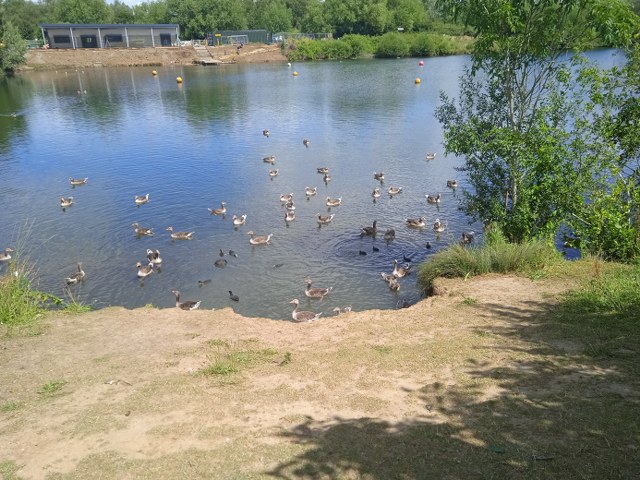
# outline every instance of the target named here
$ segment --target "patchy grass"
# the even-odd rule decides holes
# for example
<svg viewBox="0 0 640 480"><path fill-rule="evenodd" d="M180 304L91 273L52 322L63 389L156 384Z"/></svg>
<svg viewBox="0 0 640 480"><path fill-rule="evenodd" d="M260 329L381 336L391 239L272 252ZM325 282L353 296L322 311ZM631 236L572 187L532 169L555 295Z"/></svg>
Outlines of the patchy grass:
<svg viewBox="0 0 640 480"><path fill-rule="evenodd" d="M229 342L219 339L212 339L207 342L212 351L208 356L209 362L206 366L200 369L199 373L206 376L230 376L254 367L260 364L273 361L274 356L278 354L278 351L268 348L256 348L258 342L254 339L245 340L234 342ZM288 359L290 362L290 353Z"/></svg>
<svg viewBox="0 0 640 480"><path fill-rule="evenodd" d="M63 388L68 382L61 380L56 381L52 381L42 385L38 391L38 395L39 394L46 397L51 397L56 395L61 392Z"/></svg>
<svg viewBox="0 0 640 480"><path fill-rule="evenodd" d="M19 467L15 462L11 461L2 461L0 464L0 477L4 480L20 480L16 473Z"/></svg>
<svg viewBox="0 0 640 480"><path fill-rule="evenodd" d="M12 401L8 401L1 404L0 405L0 412L4 412L6 413L15 411L19 410L25 406L26 405L22 402Z"/></svg>

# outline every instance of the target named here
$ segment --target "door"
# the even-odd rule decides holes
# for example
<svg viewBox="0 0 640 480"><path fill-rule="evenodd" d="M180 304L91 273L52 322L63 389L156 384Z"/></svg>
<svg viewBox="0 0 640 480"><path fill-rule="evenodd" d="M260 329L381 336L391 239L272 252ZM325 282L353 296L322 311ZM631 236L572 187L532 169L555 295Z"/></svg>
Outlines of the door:
<svg viewBox="0 0 640 480"><path fill-rule="evenodd" d="M170 47L172 42L171 41L171 34L160 34L160 40L161 46L165 47L169 46Z"/></svg>
<svg viewBox="0 0 640 480"><path fill-rule="evenodd" d="M97 43L97 39L96 35L82 35L80 36L82 48L96 48L98 47Z"/></svg>

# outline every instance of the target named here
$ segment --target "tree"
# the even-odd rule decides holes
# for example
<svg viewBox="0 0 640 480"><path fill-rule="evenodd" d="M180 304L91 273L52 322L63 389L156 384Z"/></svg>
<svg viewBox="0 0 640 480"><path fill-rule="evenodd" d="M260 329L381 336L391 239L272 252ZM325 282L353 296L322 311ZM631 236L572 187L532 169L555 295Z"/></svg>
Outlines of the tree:
<svg viewBox="0 0 640 480"><path fill-rule="evenodd" d="M292 14L285 4L283 0L260 0L254 3L253 19L249 23L254 28L260 28L272 32L287 32L291 30L293 22Z"/></svg>
<svg viewBox="0 0 640 480"><path fill-rule="evenodd" d="M0 75L9 74L13 73L17 66L25 62L25 57L27 49L26 43L23 39L18 28L9 22L3 22L0 37Z"/></svg>
<svg viewBox="0 0 640 480"><path fill-rule="evenodd" d="M39 6L31 2L23 0L5 0L3 3L3 11L2 16L4 22L8 22L17 27L23 39L32 39L36 38L41 34L38 25L42 20L41 13Z"/></svg>
<svg viewBox="0 0 640 480"><path fill-rule="evenodd" d="M424 29L427 22L427 16L424 6L420 0L393 0L389 2L389 6L392 17L392 26L397 28L401 27L408 32Z"/></svg>
<svg viewBox="0 0 640 480"><path fill-rule="evenodd" d="M109 23L112 17L111 12L104 0L58 0L55 4L53 11L54 18L53 22L58 23Z"/></svg>
<svg viewBox="0 0 640 480"><path fill-rule="evenodd" d="M602 191L603 172L612 168L616 153L603 148L601 141L590 128L588 106L582 99L589 84L577 74L583 67L579 54L569 58L565 52L569 49L576 51L599 40L612 45L626 45L638 30L637 20L624 0L444 0L441 5L450 16L463 19L477 31L472 58L472 65L461 79L458 103L443 94L436 115L444 128L446 151L464 157L464 164L460 169L467 174L471 190L464 192L463 209L474 218L489 223L496 223L510 240L519 241L534 237L553 237L559 226L584 210L587 191Z"/></svg>
<svg viewBox="0 0 640 480"><path fill-rule="evenodd" d="M129 24L134 23L135 18L133 9L129 6L123 2L119 0L115 0L111 6L112 12L112 22L116 24Z"/></svg>

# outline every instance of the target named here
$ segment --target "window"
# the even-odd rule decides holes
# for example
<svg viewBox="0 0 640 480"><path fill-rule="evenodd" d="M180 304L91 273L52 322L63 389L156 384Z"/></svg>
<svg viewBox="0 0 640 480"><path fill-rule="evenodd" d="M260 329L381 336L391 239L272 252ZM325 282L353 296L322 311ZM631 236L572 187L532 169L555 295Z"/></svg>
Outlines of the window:
<svg viewBox="0 0 640 480"><path fill-rule="evenodd" d="M113 43L122 43L123 41L123 36L120 34L109 34L104 36L104 39L106 44Z"/></svg>
<svg viewBox="0 0 640 480"><path fill-rule="evenodd" d="M54 35L53 39L55 44L70 43L71 43L70 36L68 35Z"/></svg>

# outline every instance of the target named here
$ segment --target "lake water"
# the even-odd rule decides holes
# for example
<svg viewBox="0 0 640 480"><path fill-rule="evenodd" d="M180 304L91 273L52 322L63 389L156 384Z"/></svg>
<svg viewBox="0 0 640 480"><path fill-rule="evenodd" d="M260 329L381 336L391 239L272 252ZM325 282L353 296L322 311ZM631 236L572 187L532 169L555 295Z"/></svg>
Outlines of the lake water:
<svg viewBox="0 0 640 480"><path fill-rule="evenodd" d="M391 272L394 259L412 258L415 270L423 259L459 239L464 230L481 231L457 209L464 182L454 170L462 161L443 155L441 129L434 116L440 90L456 95L457 80L468 60L466 56L426 59L422 68L416 59L335 62L204 67L157 67L157 77L147 68L64 70L24 74L0 83L0 197L3 207L0 234L0 248L18 246L22 257L34 264L37 288L68 298L64 280L81 261L87 279L70 290L80 302L99 308L110 305L171 307L174 303L173 288L181 290L183 299L201 300L203 309L230 307L243 315L290 319L292 298L301 299L301 308L330 314L333 307L351 305L354 310L396 308L402 299L413 303L421 297L414 274L400 280L400 292L391 292L379 272ZM142 281L137 278L136 261L145 262L147 248L161 250L163 268ZM394 227L397 240L386 243L379 232L376 238L360 236L361 227L369 225L376 219L380 233ZM296 220L286 225L279 194L294 192ZM304 293L307 276L319 287L334 287L324 300L308 300ZM248 231L273 235L270 246L250 246ZM173 241L165 228L196 232L191 241ZM404 218L426 216L427 229L407 229ZM131 223L154 228L155 236L136 238ZM237 257L226 255L226 268L214 267L220 249L236 251ZM315 214L335 213L333 223L318 228ZM207 208L217 208L222 200L227 204L227 217L211 216ZM609 50L590 54L605 63L616 61ZM231 215L247 214L246 224L234 230ZM71 188L68 177L89 177L87 185ZM439 217L448 229L437 237L431 227ZM328 210L325 197L342 197L342 205ZM427 204L425 194L442 194L440 206ZM60 196L74 196L74 206L62 210ZM316 168L329 167L332 181L325 183ZM149 193L149 203L136 207L133 197ZM402 186L402 193L392 198L385 193L390 186ZM318 195L306 200L305 186L318 187ZM458 177L458 191L446 188L446 180ZM385 183L374 180L373 171L385 171ZM370 192L380 187L383 195L374 203ZM262 162L267 155L276 155L275 166ZM241 297L238 303L229 300L229 289ZM272 180L267 171L275 167L280 174ZM425 153L434 151L437 159L427 162Z"/></svg>

